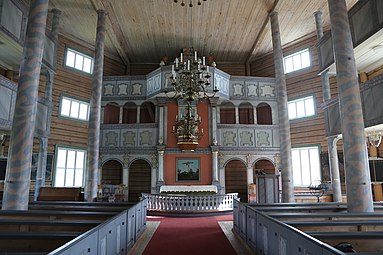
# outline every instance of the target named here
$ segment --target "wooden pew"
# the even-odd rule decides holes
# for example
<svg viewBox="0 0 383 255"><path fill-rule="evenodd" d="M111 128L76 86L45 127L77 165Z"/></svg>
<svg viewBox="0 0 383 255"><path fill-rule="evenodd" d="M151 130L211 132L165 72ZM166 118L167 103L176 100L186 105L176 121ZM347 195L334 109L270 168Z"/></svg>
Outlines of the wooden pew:
<svg viewBox="0 0 383 255"><path fill-rule="evenodd" d="M289 245L283 246L285 250L280 252L295 253L288 247L297 246L301 249L308 249L309 253L340 254L338 250L334 250L334 246L342 242L350 243L359 254L383 254L383 242L381 242L383 234L383 208L381 203L375 203L375 213L348 213L345 203L314 203L304 204L300 203L272 204L246 204L235 202L234 217L234 231L257 253L262 253L265 249L274 250L269 254L280 254L276 250L275 246L280 240ZM323 243L312 243L305 245L305 242L312 239L322 241ZM311 237L306 237L302 234L307 234ZM322 246L324 243L329 246Z"/></svg>
<svg viewBox="0 0 383 255"><path fill-rule="evenodd" d="M39 195L37 198L38 201L79 201L82 199L81 194L81 188L77 187L40 187L39 191Z"/></svg>
<svg viewBox="0 0 383 255"><path fill-rule="evenodd" d="M0 210L0 255L10 254L27 255L39 255L43 254L62 255L73 255L88 254L126 254L128 250L132 247L134 243L146 228L146 201L142 201L136 204L132 203L105 203L54 201L38 201L30 203L29 210L27 211ZM105 246L101 246L105 239L108 244ZM99 252L103 247L108 248L103 252Z"/></svg>
<svg viewBox="0 0 383 255"><path fill-rule="evenodd" d="M57 248L82 234L82 232L13 232L5 231L7 232L0 231L0 246L2 252L45 252L47 253Z"/></svg>

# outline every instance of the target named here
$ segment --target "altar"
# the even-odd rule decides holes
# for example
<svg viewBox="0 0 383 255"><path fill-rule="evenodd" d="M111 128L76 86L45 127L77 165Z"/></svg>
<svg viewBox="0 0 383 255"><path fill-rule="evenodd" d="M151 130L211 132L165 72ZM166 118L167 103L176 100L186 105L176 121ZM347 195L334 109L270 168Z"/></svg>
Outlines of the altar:
<svg viewBox="0 0 383 255"><path fill-rule="evenodd" d="M213 185L164 185L160 187L160 193L170 193L175 192L173 193L192 192L212 192L217 193L218 191L217 186Z"/></svg>

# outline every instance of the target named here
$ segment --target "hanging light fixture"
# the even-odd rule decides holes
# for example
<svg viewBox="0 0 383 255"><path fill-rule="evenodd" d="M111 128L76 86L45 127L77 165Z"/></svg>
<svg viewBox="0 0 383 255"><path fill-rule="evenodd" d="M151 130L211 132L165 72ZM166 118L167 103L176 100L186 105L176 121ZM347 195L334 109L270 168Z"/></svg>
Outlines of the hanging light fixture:
<svg viewBox="0 0 383 255"><path fill-rule="evenodd" d="M191 0L189 0L189 7L193 7L194 5L193 6L193 1ZM182 7L185 6L185 1L183 0L181 0L181 5ZM198 0L197 3L197 5L202 5L202 4L201 0ZM179 2L178 0L174 0L174 3L178 3ZM203 2L205 2L208 0L203 0Z"/></svg>
<svg viewBox="0 0 383 255"><path fill-rule="evenodd" d="M182 151L194 151L198 145L198 141L204 134L203 128L201 128L201 133L199 130L199 126L201 122L201 118L197 114L193 114L191 102L187 102L186 110L185 114L180 114L179 119L177 114L175 124L173 127L172 133L176 135L177 139L177 143Z"/></svg>
<svg viewBox="0 0 383 255"><path fill-rule="evenodd" d="M209 67L215 67L216 65L214 61L211 61L210 66L207 62L205 57L198 58L197 52L192 48L184 48L181 53L179 58L177 57L174 62L172 66L172 74L170 78L171 82L172 88L168 88L164 91L167 97L169 97L169 92L174 92L172 98L178 97L186 101L191 102L200 99L205 98L209 98L214 97L219 90L215 85L212 90L209 91L210 81L211 76L210 72Z"/></svg>

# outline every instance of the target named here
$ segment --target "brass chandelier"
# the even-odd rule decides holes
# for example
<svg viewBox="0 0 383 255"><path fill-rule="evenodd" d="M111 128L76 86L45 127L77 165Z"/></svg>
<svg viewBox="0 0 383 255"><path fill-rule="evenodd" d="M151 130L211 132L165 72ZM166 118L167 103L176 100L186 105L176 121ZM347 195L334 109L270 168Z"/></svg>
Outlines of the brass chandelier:
<svg viewBox="0 0 383 255"><path fill-rule="evenodd" d="M196 107L199 101L214 97L219 90L215 85L212 89L210 80L212 76L209 69L216 66L215 62L209 58L207 62L205 57L199 58L196 51L192 48L184 48L181 53L179 58L176 58L171 68L171 72L170 81L171 87L164 90L167 97L170 98L178 99L179 103L184 102L186 106L184 114L180 114L180 117L176 116L175 124L172 131L177 136L177 143L181 150L186 151L194 151L198 144L199 139L203 136L203 129L200 130L201 119L193 108Z"/></svg>
<svg viewBox="0 0 383 255"><path fill-rule="evenodd" d="M176 135L177 139L177 143L181 149L181 150L186 151L194 151L198 144L199 139L204 135L203 127L199 132L199 126L201 122L201 119L196 112L194 115L192 111L192 106L190 102L187 102L186 113L180 115L179 119L177 114L175 124L173 127L172 133Z"/></svg>
<svg viewBox="0 0 383 255"><path fill-rule="evenodd" d="M211 74L210 73L209 67L215 67L216 65L214 61L211 62L211 66L206 62L206 58L198 58L197 52L192 48L184 48L181 53L179 58L176 58L172 67L172 74L170 78L171 82L172 88L168 88L164 91L167 97L169 97L168 93L172 91L174 94L171 98L180 98L186 101L191 102L196 100L209 98L214 97L219 90L216 86L210 91L209 90Z"/></svg>
<svg viewBox="0 0 383 255"><path fill-rule="evenodd" d="M193 6L193 1L191 0L189 2L189 7L193 7L194 5ZM185 4L184 0L181 0L181 6L185 6ZM201 0L198 0L197 5L202 5L202 4ZM178 0L174 0L174 3L178 3ZM205 2L208 0L203 0L203 2Z"/></svg>

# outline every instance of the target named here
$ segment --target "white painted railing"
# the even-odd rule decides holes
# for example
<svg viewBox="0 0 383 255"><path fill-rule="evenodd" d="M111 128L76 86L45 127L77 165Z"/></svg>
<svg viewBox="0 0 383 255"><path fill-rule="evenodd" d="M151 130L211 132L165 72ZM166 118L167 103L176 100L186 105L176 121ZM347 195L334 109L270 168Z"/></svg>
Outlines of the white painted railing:
<svg viewBox="0 0 383 255"><path fill-rule="evenodd" d="M211 212L216 211L228 211L233 210L233 200L238 197L238 193L232 193L224 195L217 195L213 194L205 195L171 195L151 194L143 193L142 196L147 199L147 211L163 211L182 212L207 211Z"/></svg>

